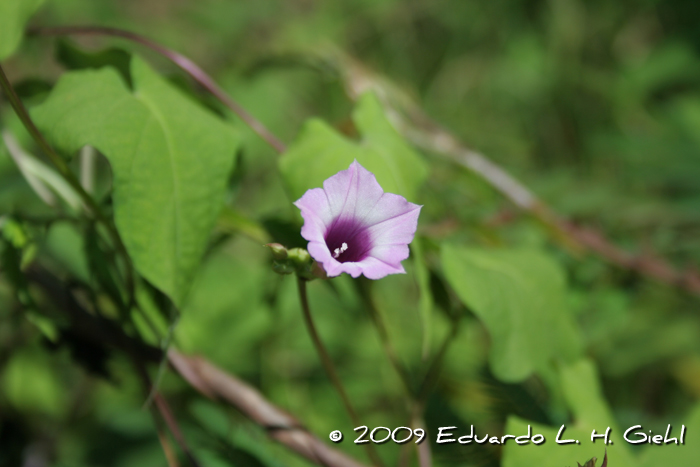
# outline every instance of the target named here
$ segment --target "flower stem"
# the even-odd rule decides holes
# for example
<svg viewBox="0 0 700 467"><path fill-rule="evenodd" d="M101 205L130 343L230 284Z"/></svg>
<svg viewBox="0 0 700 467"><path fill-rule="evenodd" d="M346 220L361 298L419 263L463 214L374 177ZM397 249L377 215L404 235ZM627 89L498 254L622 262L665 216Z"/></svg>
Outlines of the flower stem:
<svg viewBox="0 0 700 467"><path fill-rule="evenodd" d="M316 329L310 310L306 285L306 280L301 278L297 278L298 287L303 314L306 326L324 368L328 376L341 398L346 410L355 426L361 426L362 424L349 399L342 383L336 372L335 367ZM384 465L371 444L366 444L367 453L373 463L378 466Z"/></svg>
<svg viewBox="0 0 700 467"><path fill-rule="evenodd" d="M422 411L436 383L439 376L444 358L451 344L458 333L459 327L459 319L454 319L449 333L445 338L437 354L433 359L420 387L418 392L417 401Z"/></svg>
<svg viewBox="0 0 700 467"><path fill-rule="evenodd" d="M385 323L371 296L369 279L359 278L356 283L365 306L377 330L384 351L401 380L408 397L413 401L415 393L409 373L400 360L391 343Z"/></svg>
<svg viewBox="0 0 700 467"><path fill-rule="evenodd" d="M134 299L134 279L131 261L124 245L114 225L109 221L93 198L85 190L64 159L54 151L45 139L32 120L26 108L12 86L0 64L0 86L4 91L15 111L25 127L41 149L48 157L64 178L80 197L86 208L97 220L105 226L114 245L124 259L126 275L125 281L129 300L129 306L133 305Z"/></svg>
<svg viewBox="0 0 700 467"><path fill-rule="evenodd" d="M459 329L459 317L452 317L452 326L450 332L445 338L439 350L431 362L419 387L414 391L409 373L398 357L390 341L387 329L381 314L372 298L370 288L371 282L361 277L356 283L362 299L377 330L382 345L387 356L404 384L410 408L410 417L412 426L425 427L423 415L427 401L438 379L444 358ZM432 466L431 450L428 442L417 445L419 467L428 467Z"/></svg>

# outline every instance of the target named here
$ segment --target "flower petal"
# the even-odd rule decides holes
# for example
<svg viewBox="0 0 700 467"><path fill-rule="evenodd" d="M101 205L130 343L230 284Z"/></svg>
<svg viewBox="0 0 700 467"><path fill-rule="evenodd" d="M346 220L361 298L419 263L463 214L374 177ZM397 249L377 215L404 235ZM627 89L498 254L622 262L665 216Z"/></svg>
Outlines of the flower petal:
<svg viewBox="0 0 700 467"><path fill-rule="evenodd" d="M395 265L386 263L377 258L371 256L359 263L355 264L362 264L362 272L367 278L375 280L382 278L390 274L404 274L405 270L401 264Z"/></svg>
<svg viewBox="0 0 700 467"><path fill-rule="evenodd" d="M328 227L332 224L333 219L327 196L323 189L319 188L309 189L299 200L294 203L301 211L301 214L304 219L304 224L301 231L302 237L309 241L313 241L324 242L324 236Z"/></svg>
<svg viewBox="0 0 700 467"><path fill-rule="evenodd" d="M329 276L334 276L340 274L340 272L333 274L334 269L332 263L340 263L332 258L332 256L325 243L326 242L320 242L312 241L308 244L307 249L310 255L319 263L323 264L324 269Z"/></svg>
<svg viewBox="0 0 700 467"><path fill-rule="evenodd" d="M327 196L333 219L344 218L352 218L361 221L370 214L375 206L380 200L384 193L375 176L355 160L348 169L340 172L324 181L324 190Z"/></svg>
<svg viewBox="0 0 700 467"><path fill-rule="evenodd" d="M373 211L371 215L367 220L367 230L370 236L372 244L376 246L396 244L409 244L412 240L416 232L418 219L422 206L407 201L401 196L387 193L382 198Z"/></svg>
<svg viewBox="0 0 700 467"><path fill-rule="evenodd" d="M380 245L376 246L369 252L369 256L383 262L390 266L399 267L401 266L401 262L409 257L409 248L407 244L392 244L390 245Z"/></svg>

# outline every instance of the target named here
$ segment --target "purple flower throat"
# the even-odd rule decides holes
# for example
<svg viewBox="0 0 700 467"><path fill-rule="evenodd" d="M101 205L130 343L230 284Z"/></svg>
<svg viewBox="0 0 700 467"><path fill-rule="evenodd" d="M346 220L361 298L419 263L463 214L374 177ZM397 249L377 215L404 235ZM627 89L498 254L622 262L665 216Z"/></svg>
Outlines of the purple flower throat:
<svg viewBox="0 0 700 467"><path fill-rule="evenodd" d="M372 247L371 238L365 227L357 219L351 218L341 218L339 215L331 224L324 236L325 242L334 259L340 263L361 261L367 257Z"/></svg>

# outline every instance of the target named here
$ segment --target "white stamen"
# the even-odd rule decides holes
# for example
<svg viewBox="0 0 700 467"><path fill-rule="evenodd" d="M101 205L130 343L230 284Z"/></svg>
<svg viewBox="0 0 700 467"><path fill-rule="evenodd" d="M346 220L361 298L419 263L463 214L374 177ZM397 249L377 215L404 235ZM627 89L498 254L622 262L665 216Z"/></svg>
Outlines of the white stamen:
<svg viewBox="0 0 700 467"><path fill-rule="evenodd" d="M348 247L347 243L343 242L340 248L336 248L334 251L334 255L333 256L334 258L338 258L341 253L345 252L348 248Z"/></svg>

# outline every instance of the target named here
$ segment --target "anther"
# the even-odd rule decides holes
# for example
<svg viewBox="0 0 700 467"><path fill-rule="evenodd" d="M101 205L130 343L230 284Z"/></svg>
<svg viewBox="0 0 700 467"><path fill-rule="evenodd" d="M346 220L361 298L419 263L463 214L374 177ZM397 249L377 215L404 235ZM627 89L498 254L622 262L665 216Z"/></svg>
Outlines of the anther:
<svg viewBox="0 0 700 467"><path fill-rule="evenodd" d="M334 258L338 258L341 253L345 252L348 248L348 247L347 243L343 242L340 248L336 248L334 251L334 255L333 256Z"/></svg>

